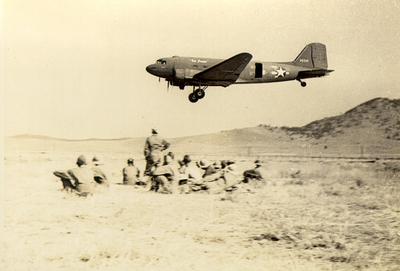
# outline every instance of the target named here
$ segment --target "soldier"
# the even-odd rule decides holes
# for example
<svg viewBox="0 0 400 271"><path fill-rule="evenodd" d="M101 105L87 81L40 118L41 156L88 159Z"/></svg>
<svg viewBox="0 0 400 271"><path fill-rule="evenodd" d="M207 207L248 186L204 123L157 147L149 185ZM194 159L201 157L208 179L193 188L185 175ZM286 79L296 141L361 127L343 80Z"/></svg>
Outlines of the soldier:
<svg viewBox="0 0 400 271"><path fill-rule="evenodd" d="M217 171L214 166L209 161L205 160L201 160L199 163L200 169L201 167L204 171L203 176L201 177L205 178L206 177L214 174L218 172Z"/></svg>
<svg viewBox="0 0 400 271"><path fill-rule="evenodd" d="M173 172L173 176L169 178L170 189L172 193L174 193L178 192L178 189L180 177L180 170L179 172L180 167L179 163L175 160L174 159L174 154L171 152L170 152L165 156L164 157L164 165L166 165L170 167L171 168Z"/></svg>
<svg viewBox="0 0 400 271"><path fill-rule="evenodd" d="M178 189L180 193L189 193L190 191L188 181L189 176L186 171L188 166L191 162L191 159L189 155L184 155L183 159L178 161L179 165L180 165L179 170L179 179L177 180L178 182Z"/></svg>
<svg viewBox="0 0 400 271"><path fill-rule="evenodd" d="M160 159L154 163L154 164L151 170L152 180L152 186L150 190L154 190L155 192L166 193L172 193L171 188L171 183L173 182L174 176L174 172L171 166L167 164L165 166Z"/></svg>
<svg viewBox="0 0 400 271"><path fill-rule="evenodd" d="M109 181L104 171L101 166L103 164L99 159L98 157L94 156L92 159L92 163L93 165L92 169L94 174L94 179L96 182L97 183L106 187L109 187Z"/></svg>
<svg viewBox="0 0 400 271"><path fill-rule="evenodd" d="M229 160L228 159L226 169L225 167L223 176L224 174L225 187L225 191L233 191L237 189L239 187L237 186L241 181L240 173L239 175L237 172L237 170L235 161Z"/></svg>
<svg viewBox="0 0 400 271"><path fill-rule="evenodd" d="M164 158L164 164L167 164L171 166L174 170L174 172L178 173L179 171L180 166L179 161L175 160L175 155L174 153L170 151ZM178 175L177 173L176 176Z"/></svg>
<svg viewBox="0 0 400 271"><path fill-rule="evenodd" d="M203 184L202 189L206 189L209 193L218 193L216 192L222 191L224 184L223 175L223 171L220 170L220 166L217 162L213 164L212 164L206 160L201 160L199 164L204 171L203 175L203 179L204 183Z"/></svg>
<svg viewBox="0 0 400 271"><path fill-rule="evenodd" d="M197 163L193 162L192 161L189 155L185 155L183 159L183 165L180 169L181 175L184 180L186 180L186 183L183 183L183 190L185 193L189 193L191 191L198 191L204 188L204 181L202 177L202 170L199 168Z"/></svg>
<svg viewBox="0 0 400 271"><path fill-rule="evenodd" d="M243 174L244 179L243 182L245 183L249 183L249 182L254 180L257 181L264 181L264 179L261 173L261 169L262 165L260 160L257 160L253 163L255 163L255 168L244 171Z"/></svg>
<svg viewBox="0 0 400 271"><path fill-rule="evenodd" d="M149 176L150 174L151 169L154 163L161 160L163 156L163 151L167 149L171 145L166 140L158 136L158 132L154 129L152 129L152 134L150 137L146 138L146 140L144 148L144 154L146 161L146 166L144 174L145 175Z"/></svg>
<svg viewBox="0 0 400 271"><path fill-rule="evenodd" d="M134 160L133 158L129 158L127 161L127 165L125 168L124 167L122 172L123 174L123 184L128 185L141 185L145 184L139 179L140 174L140 170L134 165Z"/></svg>
<svg viewBox="0 0 400 271"><path fill-rule="evenodd" d="M77 159L76 165L79 167L68 170L68 173L72 178L75 182L75 187L78 192L80 196L86 196L94 193L96 184L94 180L94 174L92 170L87 166L87 161L85 157L86 156L80 155Z"/></svg>
<svg viewBox="0 0 400 271"><path fill-rule="evenodd" d="M67 172L61 171L54 171L53 174L58 177L59 177L63 185L63 190L67 191L68 192L72 192L76 191L76 189L74 185L71 181L71 177Z"/></svg>

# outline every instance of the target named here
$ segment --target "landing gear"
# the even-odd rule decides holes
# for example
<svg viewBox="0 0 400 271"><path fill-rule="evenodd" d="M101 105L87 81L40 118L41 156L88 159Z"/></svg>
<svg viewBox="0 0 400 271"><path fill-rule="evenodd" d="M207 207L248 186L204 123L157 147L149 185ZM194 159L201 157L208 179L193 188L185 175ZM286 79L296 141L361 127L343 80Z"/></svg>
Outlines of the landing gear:
<svg viewBox="0 0 400 271"><path fill-rule="evenodd" d="M299 81L302 87L306 87L307 83L306 85L306 82L305 82L300 79L295 79L298 81Z"/></svg>
<svg viewBox="0 0 400 271"><path fill-rule="evenodd" d="M196 89L193 86L193 91L188 97L190 102L195 103L199 100L205 97L205 89L208 87L206 86L202 88L200 87Z"/></svg>
<svg viewBox="0 0 400 271"><path fill-rule="evenodd" d="M198 97L196 98L201 99L205 97L205 93L204 89L198 88L200 89L196 89L194 92L194 94Z"/></svg>
<svg viewBox="0 0 400 271"><path fill-rule="evenodd" d="M188 98L191 103L195 103L199 100L198 99L195 93L194 92L190 94L189 94Z"/></svg>

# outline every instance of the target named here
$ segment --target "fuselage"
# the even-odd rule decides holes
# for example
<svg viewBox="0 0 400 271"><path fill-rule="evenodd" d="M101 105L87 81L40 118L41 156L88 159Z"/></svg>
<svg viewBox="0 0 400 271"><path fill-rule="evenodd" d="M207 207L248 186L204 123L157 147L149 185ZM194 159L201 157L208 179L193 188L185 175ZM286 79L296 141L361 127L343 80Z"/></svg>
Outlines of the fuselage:
<svg viewBox="0 0 400 271"><path fill-rule="evenodd" d="M181 86L183 84L187 86L190 85L198 86L203 84L205 82L200 82L193 79L194 75L215 65L225 60L223 59L216 59L197 57L182 57L174 56L160 59L154 64L147 66L146 70L153 75L163 78L175 85ZM292 62L272 62L250 61L241 73L234 84L258 83L277 82L297 79L299 72L311 70L308 68L293 65ZM224 85L219 81L211 82L207 82L207 85L220 86Z"/></svg>

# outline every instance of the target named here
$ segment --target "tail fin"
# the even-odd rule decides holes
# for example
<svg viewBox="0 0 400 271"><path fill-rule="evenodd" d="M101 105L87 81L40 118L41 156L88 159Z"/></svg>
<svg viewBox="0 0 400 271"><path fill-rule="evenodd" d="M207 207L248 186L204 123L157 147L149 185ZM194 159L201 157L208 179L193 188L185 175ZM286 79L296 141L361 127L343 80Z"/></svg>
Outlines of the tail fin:
<svg viewBox="0 0 400 271"><path fill-rule="evenodd" d="M296 58L293 62L295 65L304 67L309 68L314 68L327 69L328 66L327 61L326 47L324 44L318 43L311 43L306 46Z"/></svg>

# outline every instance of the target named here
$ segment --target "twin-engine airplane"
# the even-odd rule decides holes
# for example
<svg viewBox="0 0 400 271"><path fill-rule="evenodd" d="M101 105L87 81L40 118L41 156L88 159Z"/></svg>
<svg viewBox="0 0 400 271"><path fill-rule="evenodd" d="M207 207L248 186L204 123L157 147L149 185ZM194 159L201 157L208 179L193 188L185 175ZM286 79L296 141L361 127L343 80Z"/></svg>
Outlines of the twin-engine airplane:
<svg viewBox="0 0 400 271"><path fill-rule="evenodd" d="M221 86L226 87L232 84L263 83L277 82L293 80L298 80L303 88L307 85L302 79L317 77L321 77L329 74L332 70L328 70L326 50L326 45L319 43L312 43L307 45L295 59L293 62L263 62L251 61L252 55L248 53L240 53L226 60L194 57L180 57L176 56L160 59L154 64L147 66L146 69L149 73L155 76L165 78L169 85L178 86L182 90L187 86L193 86L193 90L189 97L190 102L194 103L205 96L205 89L209 86Z"/></svg>

